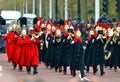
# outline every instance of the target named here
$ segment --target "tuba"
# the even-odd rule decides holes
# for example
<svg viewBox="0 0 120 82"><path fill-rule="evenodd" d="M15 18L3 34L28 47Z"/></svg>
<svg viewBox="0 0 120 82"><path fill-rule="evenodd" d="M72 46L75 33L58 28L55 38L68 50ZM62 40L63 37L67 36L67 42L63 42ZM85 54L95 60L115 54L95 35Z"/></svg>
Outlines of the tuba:
<svg viewBox="0 0 120 82"><path fill-rule="evenodd" d="M119 35L116 28L114 28L116 27L112 28L108 34L110 37L112 37L112 38L108 38L104 46L105 58L104 56L105 60L108 60L111 56L111 51L106 50L106 49L110 41L112 45L112 43L111 39L114 41L112 42L116 42L117 38L118 40Z"/></svg>
<svg viewBox="0 0 120 82"><path fill-rule="evenodd" d="M115 41L116 43L117 38L118 40L119 34L117 28L113 28L113 38L112 38L114 43Z"/></svg>
<svg viewBox="0 0 120 82"><path fill-rule="evenodd" d="M108 39L107 40L104 46L104 50L105 54L104 59L107 60L111 57L111 51L110 51L106 49L108 45L111 40L111 38L109 38L113 36L113 30L112 28L109 32L108 30L108 36L110 36Z"/></svg>
<svg viewBox="0 0 120 82"><path fill-rule="evenodd" d="M105 44L104 47L105 57L104 55L105 60L108 60L111 56L111 51L109 51L106 49L108 45L111 40L111 38L108 38L108 39Z"/></svg>

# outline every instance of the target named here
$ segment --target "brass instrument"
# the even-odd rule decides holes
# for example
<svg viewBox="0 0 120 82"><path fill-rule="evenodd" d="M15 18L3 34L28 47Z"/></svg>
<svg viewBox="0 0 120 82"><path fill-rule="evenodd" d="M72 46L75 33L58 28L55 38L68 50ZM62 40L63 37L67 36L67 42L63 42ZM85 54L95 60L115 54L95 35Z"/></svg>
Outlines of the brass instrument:
<svg viewBox="0 0 120 82"><path fill-rule="evenodd" d="M19 34L15 35L16 38L20 38L24 36L20 33L17 33Z"/></svg>
<svg viewBox="0 0 120 82"><path fill-rule="evenodd" d="M67 38L68 40L72 39L72 35L70 33Z"/></svg>
<svg viewBox="0 0 120 82"><path fill-rule="evenodd" d="M39 38L40 34L39 32L35 32L35 34L32 34L31 38L32 39L30 40L35 42L35 38Z"/></svg>
<svg viewBox="0 0 120 82"><path fill-rule="evenodd" d="M117 28L114 27L113 30L113 37L118 38L119 36L119 34Z"/></svg>
<svg viewBox="0 0 120 82"><path fill-rule="evenodd" d="M56 41L59 43L61 41L61 37L56 37Z"/></svg>
<svg viewBox="0 0 120 82"><path fill-rule="evenodd" d="M19 38L24 39L24 37L22 33L16 37Z"/></svg>
<svg viewBox="0 0 120 82"><path fill-rule="evenodd" d="M61 40L62 39L57 39L55 40L59 43Z"/></svg>
<svg viewBox="0 0 120 82"><path fill-rule="evenodd" d="M104 46L104 52L108 54L105 54L105 58L104 56L105 60L108 60L109 59L111 55L111 51L106 50L106 48L109 42L111 43L109 44L113 44L113 42L116 42L117 38L118 40L119 35L116 28L115 27L113 28L112 29L109 34L109 36L111 36L113 41L111 41L111 38L107 38L109 39L107 40L105 45Z"/></svg>
<svg viewBox="0 0 120 82"><path fill-rule="evenodd" d="M106 48L111 39L112 38L108 38L108 39L105 44L104 47L105 57L104 55L105 60L108 60L111 56L111 51L106 50Z"/></svg>
<svg viewBox="0 0 120 82"><path fill-rule="evenodd" d="M120 41L118 41L118 45L120 45Z"/></svg>
<svg viewBox="0 0 120 82"><path fill-rule="evenodd" d="M61 40L61 31L60 30L56 30L55 36L55 40L59 43Z"/></svg>
<svg viewBox="0 0 120 82"><path fill-rule="evenodd" d="M42 35L39 33L41 32L35 32L35 34L33 34L33 37L37 38Z"/></svg>
<svg viewBox="0 0 120 82"><path fill-rule="evenodd" d="M70 33L71 37L74 37L74 34L72 33Z"/></svg>
<svg viewBox="0 0 120 82"><path fill-rule="evenodd" d="M45 43L41 40L40 46L40 50L43 50L44 44Z"/></svg>
<svg viewBox="0 0 120 82"><path fill-rule="evenodd" d="M99 34L97 38L98 39L100 39L102 43L104 43L103 39L103 35Z"/></svg>
<svg viewBox="0 0 120 82"><path fill-rule="evenodd" d="M113 31L113 38L112 39L114 43L115 41L115 44L119 36L119 34L116 28L114 28Z"/></svg>

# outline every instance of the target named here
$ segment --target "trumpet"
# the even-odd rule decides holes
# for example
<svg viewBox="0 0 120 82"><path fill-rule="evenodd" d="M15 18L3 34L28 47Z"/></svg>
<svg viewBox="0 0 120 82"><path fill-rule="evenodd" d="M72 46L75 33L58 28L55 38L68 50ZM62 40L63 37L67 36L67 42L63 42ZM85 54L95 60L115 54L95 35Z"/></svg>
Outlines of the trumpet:
<svg viewBox="0 0 120 82"><path fill-rule="evenodd" d="M32 37L39 38L39 36L41 36L40 32L34 32L36 33L32 35L34 36Z"/></svg>
<svg viewBox="0 0 120 82"><path fill-rule="evenodd" d="M68 40L72 39L72 36L70 34L67 38Z"/></svg>
<svg viewBox="0 0 120 82"><path fill-rule="evenodd" d="M59 43L61 40L62 39L57 39L55 40Z"/></svg>
<svg viewBox="0 0 120 82"><path fill-rule="evenodd" d="M43 40L40 44L40 50L43 50L44 44Z"/></svg>
<svg viewBox="0 0 120 82"><path fill-rule="evenodd" d="M61 37L57 36L59 37L56 37L56 41L59 43L61 41Z"/></svg>
<svg viewBox="0 0 120 82"><path fill-rule="evenodd" d="M103 39L103 35L99 35L97 38L97 40L100 39L102 43L104 43Z"/></svg>
<svg viewBox="0 0 120 82"><path fill-rule="evenodd" d="M69 33L67 34L69 34L67 38L69 41L69 39L73 39L74 35L75 34Z"/></svg>
<svg viewBox="0 0 120 82"><path fill-rule="evenodd" d="M71 37L74 37L74 34L72 33L70 33Z"/></svg>
<svg viewBox="0 0 120 82"><path fill-rule="evenodd" d="M17 36L17 38L21 38L24 39L24 38L23 34L21 34Z"/></svg>

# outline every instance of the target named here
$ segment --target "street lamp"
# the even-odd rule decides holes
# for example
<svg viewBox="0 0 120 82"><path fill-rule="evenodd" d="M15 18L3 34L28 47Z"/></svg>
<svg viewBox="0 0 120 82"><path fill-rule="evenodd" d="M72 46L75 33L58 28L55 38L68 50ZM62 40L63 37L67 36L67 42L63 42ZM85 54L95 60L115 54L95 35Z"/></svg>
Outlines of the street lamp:
<svg viewBox="0 0 120 82"><path fill-rule="evenodd" d="M18 10L17 9L16 3L17 4L16 0L14 0L14 10Z"/></svg>
<svg viewBox="0 0 120 82"><path fill-rule="evenodd" d="M35 0L31 0L33 1L33 14L35 14Z"/></svg>
<svg viewBox="0 0 120 82"><path fill-rule="evenodd" d="M42 0L39 0L39 15L41 18L42 14Z"/></svg>
<svg viewBox="0 0 120 82"><path fill-rule="evenodd" d="M27 3L28 5L27 0L26 1L26 13L28 13L28 10Z"/></svg>
<svg viewBox="0 0 120 82"><path fill-rule="evenodd" d="M49 18L52 19L52 0L49 0Z"/></svg>
<svg viewBox="0 0 120 82"><path fill-rule="evenodd" d="M97 22L100 16L100 0L95 0L95 22Z"/></svg>
<svg viewBox="0 0 120 82"><path fill-rule="evenodd" d="M58 21L58 0L56 0L55 5L55 22L57 25Z"/></svg>
<svg viewBox="0 0 120 82"><path fill-rule="evenodd" d="M68 20L68 0L65 0L65 20Z"/></svg>
<svg viewBox="0 0 120 82"><path fill-rule="evenodd" d="M81 16L80 18L81 14L81 9L80 4L80 0L78 0L78 7L77 16L78 22L79 24L81 20Z"/></svg>

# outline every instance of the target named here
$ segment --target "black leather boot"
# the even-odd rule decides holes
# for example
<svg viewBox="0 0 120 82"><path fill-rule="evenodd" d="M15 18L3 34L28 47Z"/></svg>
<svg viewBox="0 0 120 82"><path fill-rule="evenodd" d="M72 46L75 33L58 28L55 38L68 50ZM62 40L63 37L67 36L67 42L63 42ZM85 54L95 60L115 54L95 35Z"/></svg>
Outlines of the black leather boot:
<svg viewBox="0 0 120 82"><path fill-rule="evenodd" d="M36 74L38 74L37 67L35 66L33 66L34 71L33 72L34 76Z"/></svg>

